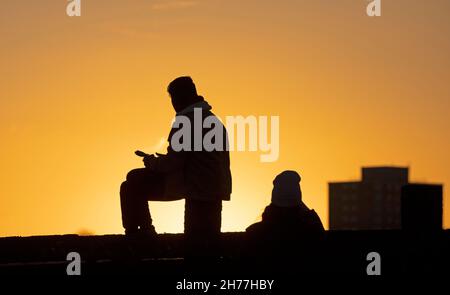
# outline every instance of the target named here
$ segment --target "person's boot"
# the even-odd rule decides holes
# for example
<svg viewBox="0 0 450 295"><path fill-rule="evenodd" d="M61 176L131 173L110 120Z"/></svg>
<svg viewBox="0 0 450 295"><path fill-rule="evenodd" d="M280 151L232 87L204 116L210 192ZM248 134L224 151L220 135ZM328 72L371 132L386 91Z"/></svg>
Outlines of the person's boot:
<svg viewBox="0 0 450 295"><path fill-rule="evenodd" d="M127 229L125 231L127 250L130 254L134 263L141 263L142 259L152 257L157 257L159 250L159 244L157 238L157 234L153 225L148 226L139 228Z"/></svg>
<svg viewBox="0 0 450 295"><path fill-rule="evenodd" d="M149 225L151 226L140 227L139 231L139 235L144 236L142 237L153 238L157 236L157 235L156 231L153 225Z"/></svg>
<svg viewBox="0 0 450 295"><path fill-rule="evenodd" d="M132 236L136 235L139 231L138 227L134 228L126 228L125 231L125 235L128 236Z"/></svg>
<svg viewBox="0 0 450 295"><path fill-rule="evenodd" d="M138 229L126 229L125 232L126 237L130 238L134 238L141 239L141 238L146 239L152 238L153 239L157 237L157 234L153 225L150 226L142 227Z"/></svg>

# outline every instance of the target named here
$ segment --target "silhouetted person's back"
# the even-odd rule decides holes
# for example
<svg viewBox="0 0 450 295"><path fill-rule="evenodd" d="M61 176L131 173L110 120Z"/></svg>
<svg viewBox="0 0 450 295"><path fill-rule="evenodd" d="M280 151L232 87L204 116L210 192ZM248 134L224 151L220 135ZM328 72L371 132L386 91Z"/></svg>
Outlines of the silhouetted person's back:
<svg viewBox="0 0 450 295"><path fill-rule="evenodd" d="M268 268L270 268L291 263L296 264L293 266L305 271L313 271L318 267L317 255L320 255L320 249L324 235L324 228L319 217L315 211L308 208L302 201L302 196L300 186L300 176L294 171L284 171L275 178L271 204L266 207L262 216L262 221L254 224L247 228L247 244L246 251L248 255L254 258Z"/></svg>

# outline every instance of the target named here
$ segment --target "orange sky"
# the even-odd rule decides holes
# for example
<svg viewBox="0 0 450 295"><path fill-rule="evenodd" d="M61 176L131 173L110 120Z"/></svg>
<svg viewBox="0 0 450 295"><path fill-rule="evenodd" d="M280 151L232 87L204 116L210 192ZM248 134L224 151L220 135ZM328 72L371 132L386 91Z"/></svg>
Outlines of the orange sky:
<svg viewBox="0 0 450 295"><path fill-rule="evenodd" d="M82 1L82 17L70 18L65 14L66 1L48 0L2 0L0 11L0 236L74 233L86 230L97 234L122 232L118 191L127 171L142 164L133 153L137 148L151 153L167 135L173 114L166 90L167 83L179 75L192 75L199 91L211 103L217 115L280 115L280 159L274 163L259 163L259 153L232 152L233 200L225 204L223 215L223 231L242 230L258 219L265 205L269 203L273 177L282 170L295 169L301 173L305 202L316 210L327 226L327 182L360 178L360 166L375 165L394 165L411 166L411 180L443 183L446 197L450 180L450 140L448 132L450 103L450 2L446 0L383 0L382 17L369 19L365 13L366 0L269 1L265 0L108 0ZM158 232L181 232L183 223L183 202L150 204ZM445 226L450 227L450 204L445 202Z"/></svg>

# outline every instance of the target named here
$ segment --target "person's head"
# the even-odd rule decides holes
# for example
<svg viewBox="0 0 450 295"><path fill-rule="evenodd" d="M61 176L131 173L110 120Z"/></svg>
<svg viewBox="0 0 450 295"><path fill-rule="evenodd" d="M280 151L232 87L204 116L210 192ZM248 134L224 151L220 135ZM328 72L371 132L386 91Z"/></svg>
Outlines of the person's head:
<svg viewBox="0 0 450 295"><path fill-rule="evenodd" d="M302 194L300 186L301 177L298 173L294 171L286 170L276 176L273 182L274 188L273 186L272 194L271 203L276 206L281 207L299 207L302 203Z"/></svg>
<svg viewBox="0 0 450 295"><path fill-rule="evenodd" d="M188 106L192 104L202 100L202 99L197 93L196 87L191 77L187 76L183 76L177 78L171 82L168 86L167 90L171 98L172 104L176 112L178 112L182 110Z"/></svg>

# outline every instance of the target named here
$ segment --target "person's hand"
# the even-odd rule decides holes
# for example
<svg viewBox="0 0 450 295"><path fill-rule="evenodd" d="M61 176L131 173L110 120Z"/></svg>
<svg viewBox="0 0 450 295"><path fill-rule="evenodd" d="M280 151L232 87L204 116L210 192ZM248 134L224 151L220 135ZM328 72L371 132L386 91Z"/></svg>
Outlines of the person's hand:
<svg viewBox="0 0 450 295"><path fill-rule="evenodd" d="M155 166L155 160L158 158L154 155L147 155L143 158L144 166L147 168L152 168L150 167Z"/></svg>

